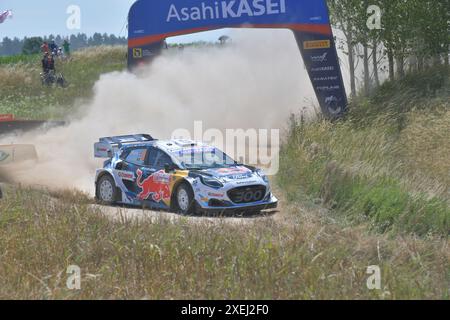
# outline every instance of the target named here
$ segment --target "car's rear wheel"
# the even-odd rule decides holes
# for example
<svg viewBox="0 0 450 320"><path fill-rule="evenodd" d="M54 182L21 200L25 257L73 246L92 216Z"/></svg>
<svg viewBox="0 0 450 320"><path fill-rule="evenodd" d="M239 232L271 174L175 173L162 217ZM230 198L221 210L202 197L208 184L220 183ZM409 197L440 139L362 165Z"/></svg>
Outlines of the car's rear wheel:
<svg viewBox="0 0 450 320"><path fill-rule="evenodd" d="M117 189L113 178L109 175L103 175L99 180L97 184L97 188L96 192L97 198L100 202L101 203L107 205L112 205L116 203L117 195Z"/></svg>
<svg viewBox="0 0 450 320"><path fill-rule="evenodd" d="M195 213L195 203L194 194L191 187L186 183L182 183L176 190L175 196L176 206L179 213L186 215Z"/></svg>

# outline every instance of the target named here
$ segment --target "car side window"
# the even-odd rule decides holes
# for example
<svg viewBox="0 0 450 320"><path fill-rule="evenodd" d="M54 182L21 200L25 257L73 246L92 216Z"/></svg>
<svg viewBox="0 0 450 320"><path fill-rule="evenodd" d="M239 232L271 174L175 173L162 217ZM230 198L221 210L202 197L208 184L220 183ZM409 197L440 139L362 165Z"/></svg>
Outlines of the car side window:
<svg viewBox="0 0 450 320"><path fill-rule="evenodd" d="M158 155L154 166L156 170L160 170L164 169L165 165L173 165L173 161L172 161L171 157L164 152L160 150L158 151Z"/></svg>
<svg viewBox="0 0 450 320"><path fill-rule="evenodd" d="M146 149L148 148L142 148L138 149L134 149L130 151L125 161L128 163L140 166L144 166L148 150Z"/></svg>
<svg viewBox="0 0 450 320"><path fill-rule="evenodd" d="M157 159L158 154L159 150L153 147L151 147L147 150L149 150L149 153L146 165L151 168L154 168L155 163Z"/></svg>
<svg viewBox="0 0 450 320"><path fill-rule="evenodd" d="M126 151L122 150L121 152L120 150L120 154L119 158L124 161L126 161L126 159L129 153L129 151Z"/></svg>

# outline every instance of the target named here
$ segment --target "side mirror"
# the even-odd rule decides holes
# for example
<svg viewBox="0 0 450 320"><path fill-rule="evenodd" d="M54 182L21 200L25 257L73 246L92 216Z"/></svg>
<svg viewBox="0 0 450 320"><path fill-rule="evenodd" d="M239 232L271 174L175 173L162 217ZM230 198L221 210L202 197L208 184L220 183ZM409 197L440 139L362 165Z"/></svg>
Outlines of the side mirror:
<svg viewBox="0 0 450 320"><path fill-rule="evenodd" d="M123 168L123 164L124 166L123 160L122 162L121 160L117 162L115 168L117 170L122 170Z"/></svg>
<svg viewBox="0 0 450 320"><path fill-rule="evenodd" d="M177 168L173 165L167 164L166 163L164 167L165 173L170 173L176 169Z"/></svg>

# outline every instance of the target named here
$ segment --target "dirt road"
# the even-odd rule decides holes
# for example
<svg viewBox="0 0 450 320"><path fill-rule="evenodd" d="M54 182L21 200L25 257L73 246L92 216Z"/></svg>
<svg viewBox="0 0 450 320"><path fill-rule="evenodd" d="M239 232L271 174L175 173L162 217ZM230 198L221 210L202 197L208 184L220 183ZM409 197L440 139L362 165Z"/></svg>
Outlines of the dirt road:
<svg viewBox="0 0 450 320"><path fill-rule="evenodd" d="M256 216L231 216L217 217L201 215L193 216L183 216L178 214L165 211L160 211L146 210L141 208L123 207L112 207L96 205L92 205L93 208L113 219L118 221L125 220L135 220L133 219L142 220L149 220L153 222L157 222L163 220L170 221L174 223L182 221L187 221L191 223L204 224L220 224L224 223L233 224L250 224L256 221L267 220L275 220L280 214L278 210L274 211L268 211Z"/></svg>

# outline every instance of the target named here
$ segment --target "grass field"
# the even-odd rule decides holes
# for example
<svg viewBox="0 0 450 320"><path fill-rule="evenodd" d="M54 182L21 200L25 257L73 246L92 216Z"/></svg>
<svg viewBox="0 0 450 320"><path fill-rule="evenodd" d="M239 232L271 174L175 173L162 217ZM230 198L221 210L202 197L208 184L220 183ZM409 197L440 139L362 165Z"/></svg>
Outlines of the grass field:
<svg viewBox="0 0 450 320"><path fill-rule="evenodd" d="M16 64L20 63L31 64L35 64L39 63L40 55L16 55L12 56L0 56L0 66L5 65Z"/></svg>
<svg viewBox="0 0 450 320"><path fill-rule="evenodd" d="M126 47L99 47L86 49L74 52L69 62L56 60L56 70L62 73L70 85L66 89L42 87L40 80L41 64L39 55L33 56L4 57L0 59L0 114L14 113L17 118L44 120L49 119L58 120L75 111L77 107L91 97L94 83L98 80L101 74L126 68Z"/></svg>
<svg viewBox="0 0 450 320"><path fill-rule="evenodd" d="M410 235L393 239L385 235L373 235L363 227L355 228L338 223L314 207L304 208L293 206L283 221L256 221L248 225L234 225L224 222L213 224L191 224L187 218L184 222L174 223L162 220L155 222L126 220L114 222L90 207L85 196L72 193L60 193L55 201L55 195L26 189L18 189L0 203L0 246L1 250L0 269L0 298L62 299L115 298L140 299L404 299L448 299L449 253L447 243L434 238L421 239ZM379 265L382 273L382 290L367 290L368 265ZM81 267L81 290L67 290L66 283L68 276L66 270L70 264Z"/></svg>
<svg viewBox="0 0 450 320"><path fill-rule="evenodd" d="M192 224L188 217L181 222L112 220L91 206L92 199L76 191L61 191L57 193L17 186L7 188L5 198L0 201L0 299L87 299L91 298L204 299L450 299L450 254L448 237L450 228L450 114L449 69L439 68L426 73L409 76L403 81L385 83L371 98L355 101L347 118L338 122L316 121L307 123L298 115L292 115L289 132L282 147L280 173L275 177L277 193L282 199L281 213L273 219L253 221L244 225L236 225L222 221L212 224ZM12 113L25 118L61 118L75 111L80 104L91 97L93 85L102 73L125 69L125 49L120 47L102 47L74 53L72 60L58 65L72 85L66 90L42 88L39 81L39 57L16 57L0 60L0 113ZM81 290L67 290L68 265L79 265L82 273ZM380 290L368 290L367 285L367 266L379 265L382 277Z"/></svg>

